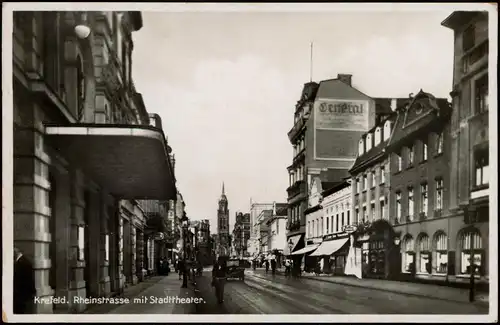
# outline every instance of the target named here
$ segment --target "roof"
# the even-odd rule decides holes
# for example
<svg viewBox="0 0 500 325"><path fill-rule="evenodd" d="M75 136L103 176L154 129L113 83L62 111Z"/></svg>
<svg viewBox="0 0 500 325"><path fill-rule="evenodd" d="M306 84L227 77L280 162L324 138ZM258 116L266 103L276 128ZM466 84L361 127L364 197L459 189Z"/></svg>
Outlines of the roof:
<svg viewBox="0 0 500 325"><path fill-rule="evenodd" d="M321 183L321 187L323 191L324 191L333 187L337 185L342 182L336 181L322 181Z"/></svg>
<svg viewBox="0 0 500 325"><path fill-rule="evenodd" d="M349 186L350 184L351 183L347 180L345 180L341 182L337 182L331 186L327 188L322 188L324 189L322 193L323 197L325 197L341 190Z"/></svg>
<svg viewBox="0 0 500 325"><path fill-rule="evenodd" d="M454 30L464 25L471 20L476 16L482 13L488 13L485 11L455 11L447 17L441 24L443 26Z"/></svg>
<svg viewBox="0 0 500 325"><path fill-rule="evenodd" d="M288 214L288 205L283 206L285 207L280 207L279 210L277 206L276 212L276 216L287 216Z"/></svg>
<svg viewBox="0 0 500 325"><path fill-rule="evenodd" d="M390 140L386 140L380 142L377 146L373 146L368 152L364 152L361 156L358 155L353 165L349 171L351 174L355 173L358 168L367 162L368 162L380 155L384 153L384 150L389 141ZM387 120L395 121L397 115L396 111L391 113L392 114L381 120L375 126L363 135L362 138L365 138L367 134L374 131L378 127L384 125Z"/></svg>

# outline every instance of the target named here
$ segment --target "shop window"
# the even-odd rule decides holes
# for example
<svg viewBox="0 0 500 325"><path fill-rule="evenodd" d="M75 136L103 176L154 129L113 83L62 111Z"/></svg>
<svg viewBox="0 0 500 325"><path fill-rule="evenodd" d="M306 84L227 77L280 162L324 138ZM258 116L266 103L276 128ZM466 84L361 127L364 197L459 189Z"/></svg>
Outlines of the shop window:
<svg viewBox="0 0 500 325"><path fill-rule="evenodd" d="M474 271L475 273L483 267L484 250L482 246L482 239L478 231L469 231L462 234L460 239L461 249L461 274L471 274L471 260L474 267Z"/></svg>
<svg viewBox="0 0 500 325"><path fill-rule="evenodd" d="M419 273L426 273L430 274L432 270L431 263L431 252L429 242L429 238L426 234L422 234L419 239L419 246L418 244L419 252L418 250L419 258Z"/></svg>
<svg viewBox="0 0 500 325"><path fill-rule="evenodd" d="M446 274L448 269L448 246L447 244L448 238L446 234L440 231L435 237L436 259L436 273L441 274Z"/></svg>
<svg viewBox="0 0 500 325"><path fill-rule="evenodd" d="M486 75L482 77L475 82L475 109L477 114L482 113L488 111L488 76L486 73Z"/></svg>
<svg viewBox="0 0 500 325"><path fill-rule="evenodd" d="M410 236L408 236L404 239L403 244L402 269L402 272L409 273L414 273L415 269L415 261L414 242L413 238Z"/></svg>
<svg viewBox="0 0 500 325"><path fill-rule="evenodd" d="M476 150L474 154L475 164L475 186L483 186L489 184L489 155L488 148L484 149Z"/></svg>

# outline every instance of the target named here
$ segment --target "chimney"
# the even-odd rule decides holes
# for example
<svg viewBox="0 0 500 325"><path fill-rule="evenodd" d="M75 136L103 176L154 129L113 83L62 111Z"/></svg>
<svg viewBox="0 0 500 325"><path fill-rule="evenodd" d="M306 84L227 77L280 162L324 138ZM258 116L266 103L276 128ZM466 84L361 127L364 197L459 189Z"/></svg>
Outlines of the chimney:
<svg viewBox="0 0 500 325"><path fill-rule="evenodd" d="M391 106L390 106L392 111L395 111L397 107L397 99L393 98L392 100L391 98Z"/></svg>
<svg viewBox="0 0 500 325"><path fill-rule="evenodd" d="M350 86L352 86L352 75L350 74L338 74L337 79L338 79L343 82Z"/></svg>

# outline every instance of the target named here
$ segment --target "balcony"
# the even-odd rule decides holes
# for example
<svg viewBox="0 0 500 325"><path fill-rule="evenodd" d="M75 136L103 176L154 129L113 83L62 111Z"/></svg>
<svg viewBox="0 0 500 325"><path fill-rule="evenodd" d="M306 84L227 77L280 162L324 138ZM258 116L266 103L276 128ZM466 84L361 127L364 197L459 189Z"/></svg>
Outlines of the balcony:
<svg viewBox="0 0 500 325"><path fill-rule="evenodd" d="M298 181L297 181L287 189L288 197L293 197L297 195L306 191L305 182L304 180L300 180Z"/></svg>
<svg viewBox="0 0 500 325"><path fill-rule="evenodd" d="M298 119L298 120L292 128L288 133L288 136L291 143L293 144L296 136L298 135L304 126L306 121L307 120L303 117L301 118Z"/></svg>

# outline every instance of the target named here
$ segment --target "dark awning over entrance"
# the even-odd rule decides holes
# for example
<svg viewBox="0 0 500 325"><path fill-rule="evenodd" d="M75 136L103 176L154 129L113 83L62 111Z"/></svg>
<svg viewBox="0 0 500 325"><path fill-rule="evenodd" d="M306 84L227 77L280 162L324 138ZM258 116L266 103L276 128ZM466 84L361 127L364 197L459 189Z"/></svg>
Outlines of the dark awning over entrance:
<svg viewBox="0 0 500 325"><path fill-rule="evenodd" d="M175 178L169 155L170 149L165 140L163 132L155 127L139 125L80 124L75 124L68 126L61 126L49 125L45 126L45 132L52 147L62 153L68 161L79 166L97 182L117 198L126 199L140 199L163 200L175 199L176 193Z"/></svg>

